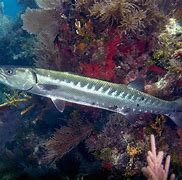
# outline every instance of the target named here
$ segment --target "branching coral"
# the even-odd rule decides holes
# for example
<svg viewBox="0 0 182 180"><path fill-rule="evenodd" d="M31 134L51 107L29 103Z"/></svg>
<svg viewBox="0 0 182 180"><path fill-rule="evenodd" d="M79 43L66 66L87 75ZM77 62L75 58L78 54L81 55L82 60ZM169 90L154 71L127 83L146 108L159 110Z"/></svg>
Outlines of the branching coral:
<svg viewBox="0 0 182 180"><path fill-rule="evenodd" d="M57 160L62 158L63 156L69 152L74 148L82 141L88 136L89 136L92 130L92 126L90 124L81 122L82 121L77 120L76 122L73 120L71 120L68 125L69 126L64 126L59 129L57 129L52 138L48 140L45 144L46 150L47 148L48 153L43 159L43 161L48 162L53 162Z"/></svg>
<svg viewBox="0 0 182 180"><path fill-rule="evenodd" d="M165 164L165 166L162 165L162 164L164 153L163 151L159 151L159 152L157 155L156 148L156 147L154 135L151 135L151 151L148 151L147 162L148 162L148 166L143 168L142 170L144 174L148 179L149 180L167 180L168 178L169 169L170 161L170 156L167 156ZM170 180L174 180L175 179L175 175L173 173L170 178Z"/></svg>

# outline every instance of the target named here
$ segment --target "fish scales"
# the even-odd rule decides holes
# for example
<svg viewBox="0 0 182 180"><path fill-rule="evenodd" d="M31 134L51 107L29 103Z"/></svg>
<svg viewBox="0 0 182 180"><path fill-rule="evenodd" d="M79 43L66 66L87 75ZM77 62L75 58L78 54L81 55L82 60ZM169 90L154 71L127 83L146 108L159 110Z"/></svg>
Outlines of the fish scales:
<svg viewBox="0 0 182 180"><path fill-rule="evenodd" d="M6 66L2 66L0 69L0 82L11 87L28 92L34 94L51 98L55 106L61 113L64 109L64 101L95 107L123 114L124 115L129 115L133 113L137 113L148 112L156 114L164 114L170 117L178 126L182 127L182 100L181 98L174 101L169 101L163 100L145 93L139 90L132 86L128 85L116 84L114 83L73 74L65 72L61 72L52 70L36 68L29 68Z"/></svg>
<svg viewBox="0 0 182 180"><path fill-rule="evenodd" d="M60 86L59 92L54 92L55 96L64 96L61 93L61 85L64 92L65 98L62 98L62 100L68 100L75 103L80 104L91 105L95 107L99 107L110 110L116 112L122 112L123 108L129 105L132 112L134 108L136 112L141 110L145 112L150 112L150 111L159 107L159 105L167 105L169 102L162 100L160 104L158 103L158 99L152 96L147 95L137 90L130 87L123 85L116 84L104 81L81 76L75 75L68 73L60 73L60 71L58 76L55 72L51 75L52 79L50 79L49 83ZM41 72L38 78L40 81L45 83L46 79L44 75ZM148 106L150 106L150 110L148 110ZM65 94L65 91L69 93ZM112 107L116 107L113 110ZM156 101L155 105L153 103Z"/></svg>

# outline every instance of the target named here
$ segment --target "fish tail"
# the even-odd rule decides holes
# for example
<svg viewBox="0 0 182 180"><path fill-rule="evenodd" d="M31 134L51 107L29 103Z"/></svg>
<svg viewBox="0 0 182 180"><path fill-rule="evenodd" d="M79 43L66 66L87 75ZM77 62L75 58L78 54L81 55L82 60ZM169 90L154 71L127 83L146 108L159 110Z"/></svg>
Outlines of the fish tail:
<svg viewBox="0 0 182 180"><path fill-rule="evenodd" d="M174 103L174 110L169 116L173 121L176 125L182 128L182 98L180 98L176 100L171 103Z"/></svg>

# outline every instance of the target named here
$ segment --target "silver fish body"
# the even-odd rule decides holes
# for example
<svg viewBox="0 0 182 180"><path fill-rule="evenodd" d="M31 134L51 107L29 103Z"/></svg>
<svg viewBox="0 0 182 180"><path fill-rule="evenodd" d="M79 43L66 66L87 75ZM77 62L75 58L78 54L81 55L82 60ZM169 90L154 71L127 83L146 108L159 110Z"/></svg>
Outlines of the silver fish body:
<svg viewBox="0 0 182 180"><path fill-rule="evenodd" d="M20 68L18 70L13 68L13 71L24 71L29 74L27 79L31 82L29 87L27 82L21 84L25 84L24 87L16 87L13 83L9 84L1 81L3 83L19 89L24 90L30 93L51 98L55 105L60 111L64 111L64 101L70 102L83 105L104 109L115 112L120 113L127 116L129 114L136 114L140 113L147 112L155 114L164 114L170 117L177 125L182 126L182 100L180 99L176 101L165 101L140 91L131 86L122 85L100 80L77 75L65 72L61 72L36 68L35 69L31 68L26 69ZM17 72L14 72L16 77Z"/></svg>
<svg viewBox="0 0 182 180"><path fill-rule="evenodd" d="M74 103L96 107L120 113L133 112L131 111L142 112L149 112L159 114L159 113L166 114L173 110L173 104L170 102L162 100L139 91L129 86L111 83L110 82L94 79L82 76L75 75L68 73L52 71L47 71L40 69L36 69L35 72L37 75L37 80L38 82L36 86L28 92L39 95L57 99L58 97L62 100L67 101Z"/></svg>

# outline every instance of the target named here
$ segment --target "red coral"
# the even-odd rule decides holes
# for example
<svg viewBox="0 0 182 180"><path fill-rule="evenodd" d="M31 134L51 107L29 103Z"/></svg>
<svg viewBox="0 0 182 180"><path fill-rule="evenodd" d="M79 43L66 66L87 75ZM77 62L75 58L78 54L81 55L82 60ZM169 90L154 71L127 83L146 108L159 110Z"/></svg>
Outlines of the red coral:
<svg viewBox="0 0 182 180"><path fill-rule="evenodd" d="M120 42L121 40L120 36L116 36L113 40L109 41L106 46L107 54L105 62L104 60L105 64L104 65L96 64L80 63L80 65L82 69L82 73L87 76L91 77L104 79L107 80L112 80L115 76L114 67L115 69L115 64L113 60L113 57L116 55L117 51L117 46Z"/></svg>
<svg viewBox="0 0 182 180"><path fill-rule="evenodd" d="M164 69L160 67L155 65L152 65L148 67L148 71L150 71L154 72L158 74L162 74L166 72L165 71Z"/></svg>
<svg viewBox="0 0 182 180"><path fill-rule="evenodd" d="M137 54L135 54L139 56L147 51L148 44L150 40L148 39L140 38L142 39L136 40L134 42L130 43L126 42L129 40L126 39L125 45L120 47L119 51L120 49L120 52L124 55L122 56L127 56L131 54L132 51L137 51Z"/></svg>
<svg viewBox="0 0 182 180"><path fill-rule="evenodd" d="M113 166L114 165L110 162L104 162L102 165L103 168L107 170L111 170Z"/></svg>

